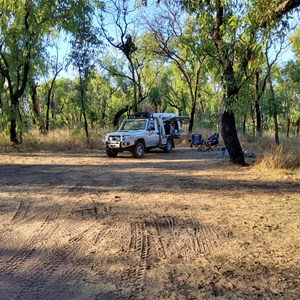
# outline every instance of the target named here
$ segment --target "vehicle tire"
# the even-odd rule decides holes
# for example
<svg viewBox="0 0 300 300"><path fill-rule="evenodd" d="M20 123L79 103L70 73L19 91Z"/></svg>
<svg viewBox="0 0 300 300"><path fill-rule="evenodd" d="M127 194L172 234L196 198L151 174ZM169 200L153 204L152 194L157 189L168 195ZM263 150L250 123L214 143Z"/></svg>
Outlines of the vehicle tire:
<svg viewBox="0 0 300 300"><path fill-rule="evenodd" d="M119 151L117 150L119 149L110 148L106 148L106 153L108 157L115 157L117 156Z"/></svg>
<svg viewBox="0 0 300 300"><path fill-rule="evenodd" d="M145 150L144 144L141 142L137 142L137 144L133 147L132 151L132 155L136 158L142 158L144 156Z"/></svg>
<svg viewBox="0 0 300 300"><path fill-rule="evenodd" d="M166 147L163 148L164 152L167 153L171 153L173 148L173 141L170 139L168 139L167 142Z"/></svg>

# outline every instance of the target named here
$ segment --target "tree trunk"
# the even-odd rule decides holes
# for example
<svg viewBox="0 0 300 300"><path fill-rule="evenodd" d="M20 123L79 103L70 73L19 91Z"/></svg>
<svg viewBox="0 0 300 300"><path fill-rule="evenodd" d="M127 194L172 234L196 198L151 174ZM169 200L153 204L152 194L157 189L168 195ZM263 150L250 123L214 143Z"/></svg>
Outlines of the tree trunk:
<svg viewBox="0 0 300 300"><path fill-rule="evenodd" d="M238 138L235 122L235 118L233 112L231 112L225 111L222 116L221 127L221 131L224 142L229 154L231 159L233 163L238 164L244 166L245 162L242 149Z"/></svg>
<svg viewBox="0 0 300 300"><path fill-rule="evenodd" d="M130 106L128 105L127 105L118 111L115 116L113 122L113 126L116 127L118 126L119 120L122 115L126 112L128 112L134 108L134 104ZM144 102L145 97L139 97L138 104L140 104L143 100Z"/></svg>
<svg viewBox="0 0 300 300"><path fill-rule="evenodd" d="M262 135L262 129L261 118L261 114L259 101L260 100L256 99L255 104L256 120L256 132L258 137L261 137Z"/></svg>
<svg viewBox="0 0 300 300"><path fill-rule="evenodd" d="M221 121L221 131L224 142L230 157L233 163L245 166L245 162L243 152L239 140L236 127L235 118L234 114L230 107L232 103L237 96L239 91L236 85L234 77L233 63L224 63L223 66L224 76L224 85L226 92L225 107L225 111L222 116Z"/></svg>
<svg viewBox="0 0 300 300"><path fill-rule="evenodd" d="M1 93L2 95L1 91L3 90L5 82L5 77L0 74L0 109L2 106L2 104Z"/></svg>
<svg viewBox="0 0 300 300"><path fill-rule="evenodd" d="M260 107L260 101L264 93L266 88L267 76L266 76L262 79L260 79L260 74L261 73L257 72L255 74L255 93L256 91L255 98L255 102L256 122L256 133L258 137L262 137L262 130L263 132L262 125L262 117Z"/></svg>
<svg viewBox="0 0 300 300"><path fill-rule="evenodd" d="M90 141L89 140L89 135L88 124L86 114L85 107L84 109L83 107L83 112L85 127L85 131L87 143L88 145ZM82 104L83 106L84 107L84 103Z"/></svg>
<svg viewBox="0 0 300 300"><path fill-rule="evenodd" d="M276 144L278 145L280 144L279 137L279 130L278 119L278 115L277 111L278 111L276 102L274 88L273 89L273 84L271 76L271 66L269 63L268 56L267 56L268 74L268 80L270 88L271 98L272 107L273 111L274 129L274 136Z"/></svg>
<svg viewBox="0 0 300 300"><path fill-rule="evenodd" d="M128 105L118 111L115 116L113 122L113 126L116 127L118 126L120 117L126 112L128 112L130 108L129 107Z"/></svg>
<svg viewBox="0 0 300 300"><path fill-rule="evenodd" d="M19 136L18 138L17 127L17 121L18 117L17 117L19 114L18 99L15 95L11 95L11 104L12 106L11 111L10 130L10 140L14 145L20 144L21 140L21 135L22 137L21 130ZM21 124L20 125L21 127Z"/></svg>
<svg viewBox="0 0 300 300"><path fill-rule="evenodd" d="M43 119L40 111L39 98L38 100L37 89L38 85L35 83L33 83L31 87L32 89L32 97L31 95L33 105L33 109L34 115L36 119L36 121L34 118L34 123L38 123L37 124L39 127L40 132L44 132L45 128L44 127Z"/></svg>
<svg viewBox="0 0 300 300"><path fill-rule="evenodd" d="M222 116L221 121L221 131L224 142L227 149L230 157L233 163L238 164L244 166L245 162L241 146L238 137L236 127L234 114L230 107L237 96L239 91L234 74L234 67L233 69L234 59L231 52L229 52L227 47L225 47L223 37L221 33L221 28L223 25L224 9L223 5L223 1L217 0L215 5L216 5L215 25L211 33L212 39L219 53L219 56L222 67L223 72L223 85L226 97L225 102L225 111Z"/></svg>
<svg viewBox="0 0 300 300"><path fill-rule="evenodd" d="M17 123L15 118L12 118L10 124L11 122L10 129L10 141L14 144L16 145L19 144L19 139L18 141L16 127Z"/></svg>
<svg viewBox="0 0 300 300"><path fill-rule="evenodd" d="M243 135L245 136L246 135L246 131L247 119L246 115L244 115L243 122Z"/></svg>
<svg viewBox="0 0 300 300"><path fill-rule="evenodd" d="M299 136L300 128L300 116L295 123L296 128L297 126L296 133L297 138Z"/></svg>
<svg viewBox="0 0 300 300"><path fill-rule="evenodd" d="M86 114L85 100L84 97L85 84L83 83L84 79L80 78L80 92L81 100L82 112L84 119L85 131L87 144L89 144L89 135L88 124Z"/></svg>
<svg viewBox="0 0 300 300"><path fill-rule="evenodd" d="M290 134L291 121L290 114L290 101L288 97L288 96L287 94L286 107L286 114L285 112L286 116L286 137L289 138Z"/></svg>
<svg viewBox="0 0 300 300"><path fill-rule="evenodd" d="M47 101L46 117L46 127L45 129L47 133L49 130L49 116L50 112L51 98L51 92L52 91L48 90Z"/></svg>
<svg viewBox="0 0 300 300"><path fill-rule="evenodd" d="M196 101L194 98L193 101L191 111L189 125L188 129L188 133L190 133L191 134L193 129L194 121L196 106Z"/></svg>
<svg viewBox="0 0 300 300"><path fill-rule="evenodd" d="M291 121L289 117L288 116L287 121L286 136L288 139L290 135L290 127Z"/></svg>

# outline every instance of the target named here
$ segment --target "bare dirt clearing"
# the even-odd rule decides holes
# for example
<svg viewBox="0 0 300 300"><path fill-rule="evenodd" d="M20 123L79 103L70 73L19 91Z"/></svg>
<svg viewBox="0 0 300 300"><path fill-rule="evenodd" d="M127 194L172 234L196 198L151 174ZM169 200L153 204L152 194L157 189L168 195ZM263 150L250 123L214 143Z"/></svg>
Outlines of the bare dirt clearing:
<svg viewBox="0 0 300 300"><path fill-rule="evenodd" d="M183 146L168 154L158 151L149 153L142 159L136 160L126 153L114 159L108 159L103 151L79 153L20 153L0 154L0 299L299 299L300 291L300 172L260 173L250 168L235 167L221 160L218 152L197 152Z"/></svg>

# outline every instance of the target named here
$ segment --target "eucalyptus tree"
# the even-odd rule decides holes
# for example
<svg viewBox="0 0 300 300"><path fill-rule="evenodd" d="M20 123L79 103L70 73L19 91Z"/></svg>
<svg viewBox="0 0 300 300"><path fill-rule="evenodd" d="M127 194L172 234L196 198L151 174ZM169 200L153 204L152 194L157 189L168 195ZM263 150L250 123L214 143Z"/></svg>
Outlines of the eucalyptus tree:
<svg viewBox="0 0 300 300"><path fill-rule="evenodd" d="M272 106L270 110L273 117L275 136L275 142L279 144L278 120L277 116L278 106L275 96L272 77L272 70L274 65L279 61L279 57L288 45L286 40L285 33L287 28L277 27L279 28L268 30L263 30L261 35L255 39L259 42L257 48L259 49L255 58L256 59L249 62L249 68L252 73L250 81L254 88L253 94L254 96L254 107L256 126L256 135L261 137L263 132L262 119L264 115L262 108L264 95L269 87L270 97L268 98L271 102Z"/></svg>
<svg viewBox="0 0 300 300"><path fill-rule="evenodd" d="M74 104L78 98L76 91L76 80L68 78L58 78L55 84L55 88L53 91L53 97L55 100L55 105L53 108L55 115L55 123L51 125L58 127L62 127L67 126L68 130L73 130L79 122L81 114L80 103L78 105L74 105ZM47 99L48 89L48 84L47 87L44 83L44 99ZM47 108L47 101L43 103L44 105L43 109L44 111L44 115Z"/></svg>
<svg viewBox="0 0 300 300"><path fill-rule="evenodd" d="M87 115L87 103L86 94L89 82L94 74L96 59L99 52L99 48L100 44L101 44L96 35L92 23L92 14L86 14L82 19L78 20L78 26L79 30L74 33L71 42L71 49L70 58L72 63L78 74L79 84L79 89L81 108L82 113L84 120L84 125L87 143L89 143L89 135Z"/></svg>
<svg viewBox="0 0 300 300"><path fill-rule="evenodd" d="M265 28L269 29L277 26L278 20L282 20L284 16L300 5L300 0L270 1L242 1L238 2L229 0L201 1L185 0L180 1L188 12L198 15L199 24L204 23L212 25L206 36L214 43L216 58L216 62L220 65L222 73L222 82L224 90L224 111L222 115L221 126L221 130L224 142L228 150L231 159L235 164L245 165L242 149L238 138L235 117L235 107L238 102L238 94L244 82L249 78L247 74L250 62L255 58L257 46L256 38L261 28Z"/></svg>
<svg viewBox="0 0 300 300"><path fill-rule="evenodd" d="M54 53L49 55L49 59L44 63L45 67L42 73L44 78L45 84L47 87L47 101L46 118L44 128L45 126L45 132L49 132L50 112L52 107L52 115L55 119L55 108L54 110L55 102L54 91L57 78L67 65L66 58L67 52L63 53L63 57L60 56L62 52L60 46L62 41L57 33L55 33L48 37L48 45L52 48Z"/></svg>
<svg viewBox="0 0 300 300"><path fill-rule="evenodd" d="M199 24L195 17L186 15L180 5L175 5L167 0L160 1L161 4L157 13L151 18L144 19L148 26L149 30L152 34L155 41L153 48L154 52L166 58L166 60L175 65L177 69L184 81L188 89L188 93L190 100L190 115L189 132L191 133L193 129L196 106L199 100L201 93L201 89L203 78L203 71L207 55L207 41L204 42L202 33L199 29Z"/></svg>
<svg viewBox="0 0 300 300"><path fill-rule="evenodd" d="M178 70L174 65L169 65L162 70L160 85L159 87L162 94L162 107L163 105L162 111L164 111L168 108L169 109L174 110L178 113L183 115L187 115L191 112L188 109L189 103L190 105L189 92L186 86L186 82L182 79Z"/></svg>
<svg viewBox="0 0 300 300"><path fill-rule="evenodd" d="M89 110L88 110L92 124L93 128L95 123L102 129L113 122L113 115L114 113L111 112L111 103L114 96L118 91L117 87L113 86L109 76L105 76L101 74L96 73L94 77L91 79L88 90L90 101Z"/></svg>
<svg viewBox="0 0 300 300"><path fill-rule="evenodd" d="M137 51L138 49L136 43L137 35L134 29L134 25L137 23L135 19L135 11L133 7L131 7L132 2L127 0L114 0L110 1L101 1L98 12L98 22L101 29L101 33L110 47L113 49L117 49L123 57L123 64L127 64L129 72L125 73L117 71L111 75L125 77L131 81L133 88L133 104L128 104L119 111L116 116L117 121L120 116L131 109L134 111L138 111L138 104L142 102L145 98L142 89L141 79L139 75L139 71L142 65L142 64L137 58ZM105 68L104 64L101 65ZM110 71L107 67L106 70Z"/></svg>
<svg viewBox="0 0 300 300"><path fill-rule="evenodd" d="M289 70L288 74L290 75L290 76L294 86L295 86L295 93L294 97L295 101L295 106L294 111L291 116L292 120L292 122L297 128L297 136L299 135L300 129L300 27L298 24L298 27L294 35L290 37L290 39L292 46L293 52L295 53L296 57L296 62L289 62L285 69Z"/></svg>
<svg viewBox="0 0 300 300"><path fill-rule="evenodd" d="M295 126L299 132L300 120L300 61L290 61L280 70L280 74L274 79L277 83L276 89L283 103L283 107L285 127L285 132L287 137L290 137L291 126Z"/></svg>
<svg viewBox="0 0 300 300"><path fill-rule="evenodd" d="M275 96L274 86L272 76L271 71L274 61L272 62L270 61L269 54L270 45L268 44L266 48L266 53L265 51L267 66L267 81L269 85L270 93L270 98L272 105L272 114L274 123L274 127L275 141L278 146L280 143L279 138L279 134L278 115L278 105Z"/></svg>
<svg viewBox="0 0 300 300"><path fill-rule="evenodd" d="M81 17L86 14L86 8L90 6L90 0L63 0L59 1L53 0L23 0L21 1L8 0L0 2L2 5L0 15L0 73L5 79L6 84L10 99L10 138L13 143L19 143L22 139L22 123L20 109L20 99L28 86L29 79L34 77L35 70L38 68L38 63L42 62L41 57L44 57L44 39L51 31L59 28L63 28L67 30L77 30L74 20L83 18Z"/></svg>
<svg viewBox="0 0 300 300"><path fill-rule="evenodd" d="M149 32L146 32L139 37L137 41L138 45L137 58L142 64L138 73L139 79L142 84L143 88L143 93L148 97L144 99L142 105L142 109L145 110L161 112L165 110L167 106L163 102L165 95L162 90L163 85L162 80L163 74L167 67L166 63L166 59L157 53L153 52L153 48L156 44L153 39L153 35Z"/></svg>
<svg viewBox="0 0 300 300"><path fill-rule="evenodd" d="M117 126L122 115L129 112L134 108L134 103L130 100L133 98L132 87L132 81L130 76L128 76L127 67L124 63L123 59L118 57L118 55L113 55L111 50L110 53L111 54L102 56L99 59L99 64L101 68L101 75L107 78L110 85L117 91L113 97L115 102L114 104L110 103L110 106L114 108L110 110L110 114L114 114L113 121L113 126ZM125 96L126 100L127 101L123 101ZM117 99L118 95L121 99Z"/></svg>
<svg viewBox="0 0 300 300"><path fill-rule="evenodd" d="M293 50L296 55L297 60L300 61L300 25L298 25L298 27L294 34L288 39L291 41L292 47Z"/></svg>

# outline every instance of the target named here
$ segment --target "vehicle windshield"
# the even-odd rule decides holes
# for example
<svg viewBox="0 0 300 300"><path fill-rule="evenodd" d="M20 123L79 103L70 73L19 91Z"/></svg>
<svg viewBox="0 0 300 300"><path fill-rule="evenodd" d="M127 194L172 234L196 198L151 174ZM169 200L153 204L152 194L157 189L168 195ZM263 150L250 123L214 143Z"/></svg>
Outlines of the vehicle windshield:
<svg viewBox="0 0 300 300"><path fill-rule="evenodd" d="M120 130L145 130L146 124L146 120L139 120L133 119L135 120L126 120L122 125L120 128Z"/></svg>

